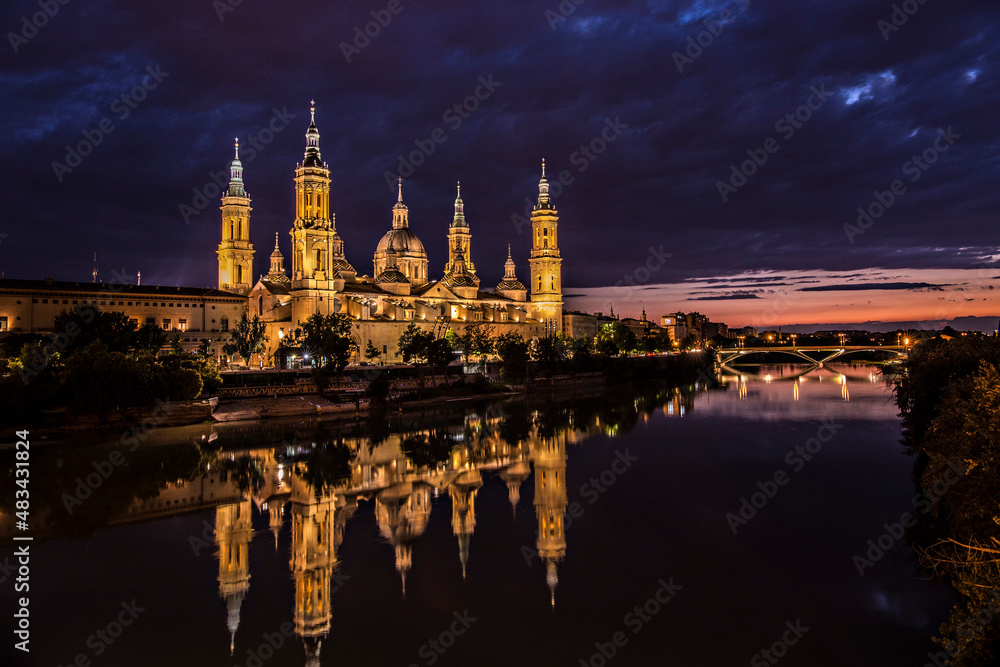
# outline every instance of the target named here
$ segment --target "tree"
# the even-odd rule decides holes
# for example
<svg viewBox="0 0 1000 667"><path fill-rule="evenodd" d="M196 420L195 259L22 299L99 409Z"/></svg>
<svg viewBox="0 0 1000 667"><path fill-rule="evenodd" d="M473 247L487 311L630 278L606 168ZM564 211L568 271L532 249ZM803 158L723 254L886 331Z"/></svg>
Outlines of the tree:
<svg viewBox="0 0 1000 667"><path fill-rule="evenodd" d="M435 368L447 371L447 367L454 357L454 351L449 341L445 338L439 338L435 339L431 337L427 344L425 354L428 365Z"/></svg>
<svg viewBox="0 0 1000 667"><path fill-rule="evenodd" d="M636 345L636 338L634 333L620 322L615 321L603 325L598 334L595 345L599 354L603 356L616 356L620 354L625 354L635 349Z"/></svg>
<svg viewBox="0 0 1000 667"><path fill-rule="evenodd" d="M266 325L256 316L250 321L244 313L240 322L233 330L231 334L231 342L224 346L226 353L231 355L237 353L243 358L248 365L251 356L263 350L268 339L266 335Z"/></svg>
<svg viewBox="0 0 1000 667"><path fill-rule="evenodd" d="M154 354L160 350L166 342L167 336L166 332L155 324L147 323L139 327L136 333L134 348L137 352L148 352Z"/></svg>
<svg viewBox="0 0 1000 667"><path fill-rule="evenodd" d="M527 374L528 358L528 344L518 332L507 332L497 337L495 341L495 352L499 356L501 364L501 377L508 382L517 383L523 381Z"/></svg>
<svg viewBox="0 0 1000 667"><path fill-rule="evenodd" d="M494 324L486 322L476 322L466 326L464 333L459 338L468 359L477 355L485 373L485 365L487 357L494 352L495 339L493 338Z"/></svg>
<svg viewBox="0 0 1000 667"><path fill-rule="evenodd" d="M339 377L359 346L351 334L351 321L348 316L339 314L324 315L315 312L303 324L303 347L311 351L317 367L325 373L332 373Z"/></svg>
<svg viewBox="0 0 1000 667"><path fill-rule="evenodd" d="M430 342L434 339L431 334L422 330L414 323L410 323L407 328L400 336L397 343L398 352L405 363L418 363L426 361L427 357L427 349Z"/></svg>
<svg viewBox="0 0 1000 667"><path fill-rule="evenodd" d="M381 357L381 352L376 348L371 339L369 339L364 354L365 358L371 362L373 362Z"/></svg>

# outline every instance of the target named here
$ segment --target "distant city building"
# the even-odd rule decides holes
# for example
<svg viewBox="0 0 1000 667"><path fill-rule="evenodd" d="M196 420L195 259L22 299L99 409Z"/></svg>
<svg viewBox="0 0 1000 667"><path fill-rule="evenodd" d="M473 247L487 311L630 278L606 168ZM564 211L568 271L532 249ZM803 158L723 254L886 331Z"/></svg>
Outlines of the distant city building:
<svg viewBox="0 0 1000 667"><path fill-rule="evenodd" d="M138 326L153 324L172 335L176 334L187 349L196 349L201 339L210 339L214 351L221 352L221 342L229 340L231 328L238 324L246 310L246 298L234 293L208 288L124 285L99 283L36 280L1 279L0 284L0 333L56 333L54 327L57 316L67 310L95 308L103 312L114 311L122 312Z"/></svg>

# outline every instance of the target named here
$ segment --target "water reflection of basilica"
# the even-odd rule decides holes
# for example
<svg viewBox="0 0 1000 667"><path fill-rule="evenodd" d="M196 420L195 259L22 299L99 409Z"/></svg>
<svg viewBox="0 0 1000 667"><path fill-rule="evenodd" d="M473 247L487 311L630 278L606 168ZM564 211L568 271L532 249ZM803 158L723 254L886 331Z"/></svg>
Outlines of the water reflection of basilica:
<svg viewBox="0 0 1000 667"><path fill-rule="evenodd" d="M352 453L349 475L332 486L316 487L303 461L285 460L281 448L225 452L225 458L252 460L260 476L240 501L224 504L216 508L215 532L219 565L219 592L226 602L231 653L237 649L241 604L250 591L248 551L253 534L250 517L254 507L268 518L276 546L287 508L291 521L291 550L289 566L294 583L294 632L304 645L307 667L318 667L322 644L331 627L331 585L339 565L337 554L344 537L345 527L361 501L373 501L379 533L393 548L401 595L405 596L407 576L412 567L412 547L428 527L433 498L446 493L451 500L451 527L457 543L458 564L464 579L471 555L470 546L476 527L476 498L485 474L496 474L506 485L512 509L516 512L522 485L534 468L534 503L537 522L536 550L543 561L551 602L554 606L559 564L566 556L564 517L568 501L566 483L567 445L589 437L600 427L543 429L534 423L525 439L510 444L491 425L479 420L457 437L447 458L435 466L416 467L404 452L404 440L433 437L429 432L393 435L373 447L364 439L343 441Z"/></svg>

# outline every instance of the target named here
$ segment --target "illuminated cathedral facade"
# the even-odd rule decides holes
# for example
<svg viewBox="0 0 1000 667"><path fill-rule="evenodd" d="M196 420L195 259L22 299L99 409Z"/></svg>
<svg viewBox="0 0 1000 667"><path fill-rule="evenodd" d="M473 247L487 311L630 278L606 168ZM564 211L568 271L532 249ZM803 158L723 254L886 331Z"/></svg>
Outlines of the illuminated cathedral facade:
<svg viewBox="0 0 1000 667"><path fill-rule="evenodd" d="M250 241L251 200L244 185L238 142L229 187L222 198L222 234L217 253L219 289L248 297L248 316L260 318L267 325L268 357L312 314L343 314L352 318L355 340L362 351L370 340L387 360L394 360L398 338L411 322L441 334L453 327L458 334L467 323L486 322L495 324L497 334L515 330L527 339L559 332L562 326L561 258L558 243L558 213L552 204L543 160L537 202L531 215L532 244L528 261L530 276L527 287L518 278L509 246L502 280L491 290L484 290L472 253L472 235L458 183L453 216L446 235L448 258L441 277L433 280L424 244L410 227L409 210L403 199L403 184L400 179L390 227L373 252L371 276L360 274L347 258L330 201L331 176L328 164L322 160L313 105L303 160L295 169L295 216L291 230L291 270L287 272L277 233L268 272L252 282L254 249Z"/></svg>

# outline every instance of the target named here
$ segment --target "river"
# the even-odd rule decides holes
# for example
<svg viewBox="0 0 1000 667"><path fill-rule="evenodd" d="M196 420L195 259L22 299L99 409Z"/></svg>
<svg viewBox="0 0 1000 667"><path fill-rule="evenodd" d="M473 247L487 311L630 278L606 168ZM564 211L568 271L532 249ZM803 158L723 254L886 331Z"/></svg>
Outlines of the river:
<svg viewBox="0 0 1000 667"><path fill-rule="evenodd" d="M588 396L510 400L339 422L308 420L141 430L107 445L35 444L31 461L30 655L13 650L9 632L0 655L2 664L64 666L455 665L693 665L923 666L952 600L950 589L919 579L911 551L894 527L913 506L912 462L899 445L900 424L890 391L869 368L844 365L809 371L791 366L749 369L712 390L647 387ZM9 625L13 607L14 520L0 512L0 597Z"/></svg>

